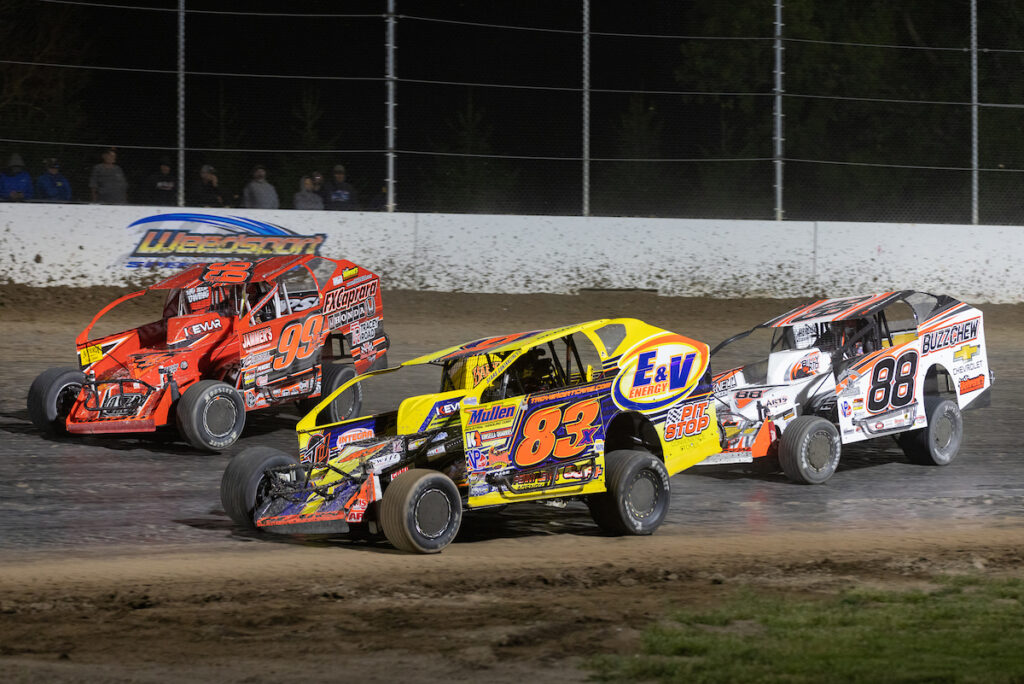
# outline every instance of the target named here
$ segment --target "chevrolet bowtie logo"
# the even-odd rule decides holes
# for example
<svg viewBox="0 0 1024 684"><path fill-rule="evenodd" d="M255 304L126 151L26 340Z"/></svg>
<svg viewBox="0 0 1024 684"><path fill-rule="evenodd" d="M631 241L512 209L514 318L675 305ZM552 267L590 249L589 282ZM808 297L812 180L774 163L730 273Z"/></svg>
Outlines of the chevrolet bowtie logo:
<svg viewBox="0 0 1024 684"><path fill-rule="evenodd" d="M966 362L971 360L978 351L980 346L975 345L965 344L953 354L954 359Z"/></svg>

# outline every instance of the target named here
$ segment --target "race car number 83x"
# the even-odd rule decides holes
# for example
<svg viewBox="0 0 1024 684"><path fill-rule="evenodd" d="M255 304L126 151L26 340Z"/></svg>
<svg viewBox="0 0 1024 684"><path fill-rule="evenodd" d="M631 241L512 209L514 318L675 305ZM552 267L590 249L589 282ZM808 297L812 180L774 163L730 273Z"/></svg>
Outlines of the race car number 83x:
<svg viewBox="0 0 1024 684"><path fill-rule="evenodd" d="M514 463L521 467L528 467L541 462L552 455L558 459L571 458L579 454L589 445L593 443L598 427L595 423L599 413L599 405L597 399L589 399L572 404L563 409L557 406L541 409L529 415L523 428L523 437L514 453ZM556 437L555 432L560 426L564 428L566 436Z"/></svg>

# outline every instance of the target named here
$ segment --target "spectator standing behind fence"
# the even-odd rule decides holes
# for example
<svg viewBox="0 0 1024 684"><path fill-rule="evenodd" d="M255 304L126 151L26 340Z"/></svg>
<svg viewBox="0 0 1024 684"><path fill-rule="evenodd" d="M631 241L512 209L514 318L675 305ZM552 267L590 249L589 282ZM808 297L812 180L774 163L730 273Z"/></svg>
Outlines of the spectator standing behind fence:
<svg viewBox="0 0 1024 684"><path fill-rule="evenodd" d="M314 183L312 177L307 175L302 177L300 181L300 190L293 195L293 208L299 210L320 210L324 209L324 205L322 197L314 190Z"/></svg>
<svg viewBox="0 0 1024 684"><path fill-rule="evenodd" d="M224 207L225 205L219 185L219 181L214 167L208 164L201 167L199 177L192 185L190 201L196 206L205 207Z"/></svg>
<svg viewBox="0 0 1024 684"><path fill-rule="evenodd" d="M160 159L158 170L148 176L145 182L145 193L149 204L161 206L173 206L177 204L177 177L172 173L173 169L169 158L164 157Z"/></svg>
<svg viewBox="0 0 1024 684"><path fill-rule="evenodd" d="M53 202L69 202L71 198L71 186L66 177L60 173L60 164L56 158L48 158L43 160L45 172L37 178L36 185L37 200Z"/></svg>
<svg viewBox="0 0 1024 684"><path fill-rule="evenodd" d="M101 153L101 163L94 165L92 169L89 181L92 202L104 204L126 204L128 184L124 173L120 166L116 164L117 152L113 147Z"/></svg>
<svg viewBox="0 0 1024 684"><path fill-rule="evenodd" d="M25 170L22 156L18 153L12 153L9 157L6 172L0 175L0 199L7 201L24 201L33 199L33 183L30 174Z"/></svg>
<svg viewBox="0 0 1024 684"><path fill-rule="evenodd" d="M242 206L247 208L274 209L279 209L279 198L275 187L266 180L266 168L262 165L256 165L251 172L252 180L243 188Z"/></svg>
<svg viewBox="0 0 1024 684"><path fill-rule="evenodd" d="M355 188L346 181L346 174L344 166L339 164L333 167L333 178L327 179L321 192L326 210L358 210L358 200Z"/></svg>

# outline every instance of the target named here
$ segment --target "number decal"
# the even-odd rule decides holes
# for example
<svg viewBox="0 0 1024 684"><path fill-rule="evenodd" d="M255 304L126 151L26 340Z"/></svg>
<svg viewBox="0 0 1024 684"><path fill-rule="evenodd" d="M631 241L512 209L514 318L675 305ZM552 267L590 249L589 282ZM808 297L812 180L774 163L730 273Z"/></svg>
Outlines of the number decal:
<svg viewBox="0 0 1024 684"><path fill-rule="evenodd" d="M239 284L247 282L251 275L253 264L250 262L238 262L217 262L209 264L203 274L202 278L205 282L225 284Z"/></svg>
<svg viewBox="0 0 1024 684"><path fill-rule="evenodd" d="M889 357L880 360L873 368L870 388L868 392L868 410L873 413L882 412L890 406L900 408L913 402L915 381L919 355L913 350L909 350L896 359Z"/></svg>
<svg viewBox="0 0 1024 684"><path fill-rule="evenodd" d="M517 466L528 467L538 464L552 455L559 459L571 458L581 453L588 446L593 444L594 436L597 431L596 421L599 413L599 405L597 399L588 399L572 404L563 410L558 407L550 407L539 410L530 415L523 428L523 438L516 450L513 460ZM561 426L566 436L556 437L555 432Z"/></svg>
<svg viewBox="0 0 1024 684"><path fill-rule="evenodd" d="M297 321L286 326L282 331L277 350L279 355L273 360L273 369L280 371L285 370L297 359L301 360L313 355L320 345L320 341L324 320L322 314L308 317L304 322Z"/></svg>

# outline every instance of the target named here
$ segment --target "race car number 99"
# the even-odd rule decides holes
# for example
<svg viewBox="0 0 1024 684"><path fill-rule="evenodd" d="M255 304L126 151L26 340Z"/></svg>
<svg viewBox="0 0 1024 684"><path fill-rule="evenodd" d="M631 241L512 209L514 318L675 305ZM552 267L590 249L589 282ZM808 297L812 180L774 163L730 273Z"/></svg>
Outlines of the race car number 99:
<svg viewBox="0 0 1024 684"><path fill-rule="evenodd" d="M319 348L324 319L322 315L316 315L308 318L303 322L294 322L283 329L278 346L279 355L274 359L273 368L279 371L284 370L290 366L295 360L308 358Z"/></svg>

